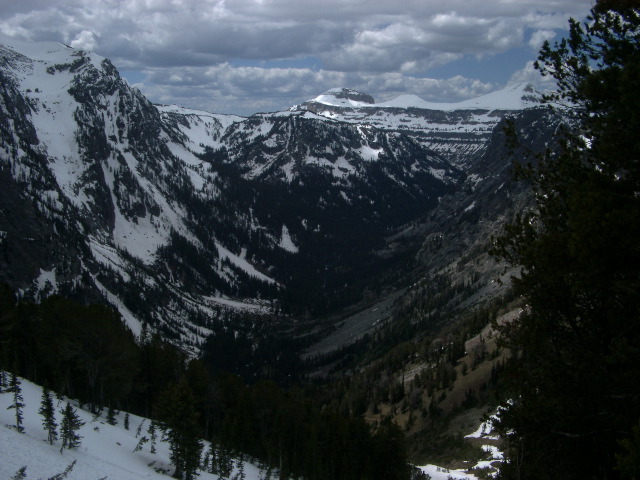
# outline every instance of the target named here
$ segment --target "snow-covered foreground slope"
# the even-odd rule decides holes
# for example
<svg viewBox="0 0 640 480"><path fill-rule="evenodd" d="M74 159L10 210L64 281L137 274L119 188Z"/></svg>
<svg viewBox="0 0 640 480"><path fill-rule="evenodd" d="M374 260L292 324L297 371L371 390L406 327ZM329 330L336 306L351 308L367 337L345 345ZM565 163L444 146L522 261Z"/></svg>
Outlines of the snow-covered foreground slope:
<svg viewBox="0 0 640 480"><path fill-rule="evenodd" d="M47 433L42 427L42 416L38 414L42 392L41 386L20 378L24 406L22 410L24 433L19 433L15 428L15 410L7 408L13 403L13 393L0 393L0 479L11 479L21 468L26 466L26 479L46 479L64 471L72 462L76 462L67 478L71 480L96 480L100 479L121 480L166 480L173 471L168 444L159 439L156 445L156 453L150 453L150 443L143 444L141 450L135 451L142 436L148 435L149 420L135 415L129 414L129 430L124 428L125 411L116 415L117 425L109 425L106 420L106 413L97 417L77 406L77 402L70 400L83 424L78 432L81 437L81 446L76 449L60 451L61 439L50 445L47 441ZM418 468L435 480L446 480L450 478L464 480L476 480L476 476L463 470L450 470L434 465L426 465ZM492 462L501 460L502 455L495 446L486 446L485 450L492 459L477 463L473 468L489 468L490 477L498 473L490 467ZM260 470L257 466L244 461L245 480L258 480L265 477L265 472ZM493 440L490 423L484 423L478 430L466 437ZM60 425L62 418L60 411L66 404L67 398L58 399L54 397L54 404L56 411L56 422ZM199 470L199 480L218 480L224 477ZM233 478L238 473L237 463L234 459L235 468L229 478ZM209 451L209 444L205 442L203 452Z"/></svg>
<svg viewBox="0 0 640 480"><path fill-rule="evenodd" d="M150 453L149 443L145 444L140 451L133 452L149 424L149 420L133 415L129 419L129 431L124 428L124 411L116 416L118 423L114 426L107 424L105 415L96 418L87 411L77 408L77 414L85 424L78 432L82 437L80 448L60 452L61 440L52 445L47 442L47 435L41 424L42 418L38 413L42 392L41 387L22 379L24 433L19 433L11 426L15 424L15 410L6 408L13 403L13 395L9 393L0 394L0 479L11 479L19 469L26 466L26 479L46 479L63 472L75 459L76 463L66 479L72 480L93 480L104 479L115 480L168 479L169 475L158 473L156 469L174 473L170 463L168 443L158 441L155 454ZM257 466L244 462L246 480L256 480L261 476ZM66 405L66 399L60 400L54 399L57 424L61 423L62 416L59 411ZM204 480L217 480L220 476L201 471L198 478ZM143 421L141 433L136 439L137 429ZM204 452L209 449L205 444Z"/></svg>

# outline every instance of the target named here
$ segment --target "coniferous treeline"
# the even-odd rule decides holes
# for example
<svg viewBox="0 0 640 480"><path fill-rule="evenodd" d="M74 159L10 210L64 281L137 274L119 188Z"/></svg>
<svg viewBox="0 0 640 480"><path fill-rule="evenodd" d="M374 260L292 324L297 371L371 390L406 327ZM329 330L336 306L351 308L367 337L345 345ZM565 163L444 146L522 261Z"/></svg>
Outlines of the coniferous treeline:
<svg viewBox="0 0 640 480"><path fill-rule="evenodd" d="M4 284L0 289L0 368L29 379L62 394L75 398L96 414L121 409L155 419L170 441L176 474L190 476L200 464L202 446L198 439L207 439L229 451L246 453L266 467L280 474L280 479L295 476L319 479L406 479L409 475L402 435L392 424L381 425L373 434L363 420L324 412L299 390L283 391L275 383L263 381L247 386L239 376L222 372L229 365L218 365L214 375L202 360L192 359L157 337L144 334L137 340L112 309L101 305L82 305L60 297L51 297L38 304L17 301L12 291ZM205 357L210 366L216 362ZM209 346L215 350L215 342Z"/></svg>
<svg viewBox="0 0 640 480"><path fill-rule="evenodd" d="M509 374L514 394L496 426L507 441L506 460L499 477L505 479L636 479L640 470L640 444L638 434L640 410L640 104L640 3L636 0L598 0L585 21L569 20L569 36L553 44L545 41L535 66L544 74L553 78L559 89L548 98L557 105L570 105L576 131L562 131L560 149L526 157L518 166L520 177L532 184L536 206L522 213L496 240L494 253L518 269L520 276L513 281L516 292L528 304L518 321L504 325L501 333L506 345L518 354L519 361Z"/></svg>
<svg viewBox="0 0 640 480"><path fill-rule="evenodd" d="M507 394L503 380L504 370L511 361L508 352L499 349L480 335L480 343L470 352L465 351L465 342L477 335L506 308L513 308L511 296L506 296L473 311L433 315L429 321L421 309L430 302L411 302L400 318L394 318L393 324L338 352L310 359L312 367L330 365L332 381L318 380L315 388L309 387L308 392L326 410L349 416L364 416L370 423L377 424L392 420L400 426L407 441L410 457L431 463L436 459L446 462L456 458L470 458L479 453L470 447L463 439L451 434L448 429L451 420L466 409L477 407L490 408L499 404L501 397ZM412 320L422 327L418 335Z"/></svg>

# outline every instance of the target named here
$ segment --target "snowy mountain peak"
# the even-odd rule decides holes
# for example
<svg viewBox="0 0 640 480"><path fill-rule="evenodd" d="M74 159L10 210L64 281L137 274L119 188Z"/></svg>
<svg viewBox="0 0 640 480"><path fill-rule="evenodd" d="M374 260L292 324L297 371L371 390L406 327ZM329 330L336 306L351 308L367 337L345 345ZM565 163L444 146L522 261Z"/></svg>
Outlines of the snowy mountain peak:
<svg viewBox="0 0 640 480"><path fill-rule="evenodd" d="M479 97L458 102L428 102L415 95L403 95L389 101L375 105L384 108L413 108L444 111L469 110L521 110L537 106L541 103L542 95L533 85L525 83L508 85L504 88Z"/></svg>
<svg viewBox="0 0 640 480"><path fill-rule="evenodd" d="M401 95L391 100L385 102L375 103L372 96L353 90L345 88L338 88L332 89L313 99L303 103L301 107L295 106L291 110L309 110L316 111L323 106L331 108L349 108L353 109L364 108L393 109L418 109L448 112L462 110L521 110L538 106L542 100L542 94L531 84L527 83L509 84L502 89L474 98L457 102L440 102L426 101L417 95L411 94Z"/></svg>
<svg viewBox="0 0 640 480"><path fill-rule="evenodd" d="M375 104L374 98L371 95L347 88L333 88L310 101L320 103L327 105L351 107L369 106Z"/></svg>
<svg viewBox="0 0 640 480"><path fill-rule="evenodd" d="M445 111L466 110L521 110L537 106L541 103L542 98L542 94L536 90L533 85L525 83L508 85L504 88L479 97L458 102L451 103L437 102L427 102L414 95L405 95L384 103L379 104L380 107L409 108L416 108Z"/></svg>

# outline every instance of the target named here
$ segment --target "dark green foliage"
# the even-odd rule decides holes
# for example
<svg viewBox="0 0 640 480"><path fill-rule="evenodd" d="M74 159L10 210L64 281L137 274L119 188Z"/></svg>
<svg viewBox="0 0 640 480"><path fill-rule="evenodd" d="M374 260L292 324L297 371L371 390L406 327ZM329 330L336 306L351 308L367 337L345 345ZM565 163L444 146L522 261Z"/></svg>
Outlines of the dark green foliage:
<svg viewBox="0 0 640 480"><path fill-rule="evenodd" d="M398 428L390 424L383 425L373 435L363 420L332 413L324 413L297 388L284 392L270 382L259 382L250 387L242 385L236 377L224 376L219 379L220 389L223 394L223 402L220 408L223 415L220 436L224 443L233 449L241 451L264 462L266 470L273 469L279 471L280 477L296 476L321 479L406 479L408 475L404 441Z"/></svg>
<svg viewBox="0 0 640 480"><path fill-rule="evenodd" d="M139 351L133 335L113 310L102 305L82 305L54 295L40 304L3 302L4 311L0 316L0 329L3 346L0 350L0 362L6 366L17 365L16 373L37 383L49 385L60 394L66 394L88 404L95 414L104 404L119 405L132 391L140 363L137 357Z"/></svg>
<svg viewBox="0 0 640 480"><path fill-rule="evenodd" d="M161 392L167 389L169 385L178 382L184 373L185 355L156 335L149 337L143 336L140 341L138 358L140 362L136 379L135 387L130 398L132 403L135 407L135 411L146 417L152 417L152 408Z"/></svg>
<svg viewBox="0 0 640 480"><path fill-rule="evenodd" d="M231 449L225 445L219 445L212 452L211 472L217 474L221 477L229 477L233 470L233 461Z"/></svg>
<svg viewBox="0 0 640 480"><path fill-rule="evenodd" d="M252 383L260 379L272 380L283 386L290 386L301 379L302 365L298 353L305 344L300 340L287 335L286 330L291 328L290 323L262 318L258 319L246 316L229 316L227 322L209 326L212 332L202 347L202 362L209 371L216 373L223 372L236 374L242 377L245 382Z"/></svg>
<svg viewBox="0 0 640 480"><path fill-rule="evenodd" d="M143 419L138 426L136 430L136 434L135 437L137 438L141 435L142 429L142 428L144 425L145 419Z"/></svg>
<svg viewBox="0 0 640 480"><path fill-rule="evenodd" d="M172 463L175 467L174 477L186 480L192 480L197 474L197 470L200 466L200 457L202 449L201 435L202 433L196 408L196 398L188 383L184 380L173 385L160 396L157 407L157 415L160 420L164 434L170 445Z"/></svg>
<svg viewBox="0 0 640 480"><path fill-rule="evenodd" d="M242 455L241 454L238 460L237 468L238 470L235 475L234 474L233 480L245 480L246 476L244 468L244 460Z"/></svg>
<svg viewBox="0 0 640 480"><path fill-rule="evenodd" d="M116 425L117 421L115 417L115 411L111 404L110 404L108 409L107 416L107 423L110 425Z"/></svg>
<svg viewBox="0 0 640 480"><path fill-rule="evenodd" d="M145 436L142 436L136 445L135 449L134 447L134 452L140 451L145 443L146 443L150 440Z"/></svg>
<svg viewBox="0 0 640 480"><path fill-rule="evenodd" d="M43 388L40 407L38 412L43 418L42 423L43 429L47 431L48 441L52 446L58 437L57 426L58 426L55 420L55 410L51 393L47 388Z"/></svg>
<svg viewBox="0 0 640 480"><path fill-rule="evenodd" d="M133 385L136 349L133 335L121 321L118 314L111 309L100 305L81 306L63 299L54 297L46 300L40 307L41 321L39 327L42 356L50 367L45 371L50 372L49 384L61 386L58 390L87 401L93 413L107 403L112 404L121 401L131 390ZM66 385L60 384L62 376L73 382ZM60 345L60 349L45 348L45 345ZM77 378L86 379L86 383L74 382Z"/></svg>
<svg viewBox="0 0 640 480"><path fill-rule="evenodd" d="M26 466L23 466L15 473L11 480L18 480L25 479L26 477Z"/></svg>
<svg viewBox="0 0 640 480"><path fill-rule="evenodd" d="M48 480L62 480L66 478L71 472L75 466L77 460L73 460L65 469L64 471L53 476L48 478Z"/></svg>
<svg viewBox="0 0 640 480"><path fill-rule="evenodd" d="M156 424L155 420L152 420L149 425L147 432L149 434L150 446L150 453L154 454L156 451L157 436L156 429Z"/></svg>
<svg viewBox="0 0 640 480"><path fill-rule="evenodd" d="M75 409L67 402L65 408L60 410L63 415L60 427L60 436L62 440L62 445L60 451L62 452L64 448L71 449L76 448L80 446L82 437L78 434L78 430L85 424L78 417Z"/></svg>
<svg viewBox="0 0 640 480"><path fill-rule="evenodd" d="M13 402L6 408L15 410L15 424L14 426L18 432L23 433L25 428L22 426L23 420L23 415L22 411L25 405L23 402L24 400L22 396L21 383L15 372L12 372L8 388L6 389L6 393L10 393L13 394Z"/></svg>
<svg viewBox="0 0 640 480"><path fill-rule="evenodd" d="M287 383L298 379L300 365L295 353L303 344L282 342L272 333L280 326L267 322L252 329L251 322L234 324L233 335L227 335L224 328L219 330L225 338L236 338L227 350L236 356L234 348L243 344L251 364L246 371L238 361L215 364L212 359L226 360L218 356L187 362L185 355L156 336L142 335L138 345L117 316L102 307L87 307L59 298L52 298L41 305L7 303L6 315L0 317L0 327L10 326L16 334L24 321L30 325L25 336L10 337L1 352L4 359L19 359L21 367L33 380L58 385L57 391L76 396L80 402L113 405L144 416L155 417L145 436L150 444L151 453L155 451L157 421L161 422L171 442L177 474L190 479L200 465L201 438L213 441L215 447L209 457L209 470L232 473L232 458L243 452L262 463L266 472L274 478L277 473L318 479L407 479L405 448L394 427L386 426L373 434L362 419L348 419L349 410L342 414L324 412L300 390L284 391L274 383L257 380L262 375ZM66 406L60 428L63 449L75 447L79 441L77 417L70 404ZM237 377L221 373L230 365L245 374L249 386ZM106 333L100 340L85 330L93 327ZM81 364L81 359L96 360L97 370ZM386 465L398 465L390 477ZM93 345L103 353L90 351ZM115 417L114 406L108 418ZM115 352L118 348L125 349L120 355ZM125 385L118 383L115 379L124 379ZM158 407L152 415L152 405ZM354 405L363 401L354 399Z"/></svg>
<svg viewBox="0 0 640 480"><path fill-rule="evenodd" d="M575 118L575 132L565 132L558 149L547 153L520 170L533 184L537 208L521 216L496 243L496 252L509 262L522 267L520 278L514 281L516 293L523 296L528 304L520 320L502 328L503 338L521 360L509 373L515 393L512 404L502 416L501 427L509 440L508 463L503 469L502 478L600 478L619 478L615 457L621 453L620 440L633 438L631 428L640 418L640 227L640 37L640 10L623 7L614 12L601 4L593 8L591 20L583 24L571 20L569 37L552 47L545 43L538 65L543 74L553 75L559 87L555 100L570 102Z"/></svg>

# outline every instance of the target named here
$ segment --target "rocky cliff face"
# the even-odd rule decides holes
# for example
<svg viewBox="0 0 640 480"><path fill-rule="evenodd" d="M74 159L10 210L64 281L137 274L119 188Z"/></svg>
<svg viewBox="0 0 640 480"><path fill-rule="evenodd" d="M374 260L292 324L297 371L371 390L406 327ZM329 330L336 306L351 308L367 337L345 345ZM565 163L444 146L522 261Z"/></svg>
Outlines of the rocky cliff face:
<svg viewBox="0 0 640 480"><path fill-rule="evenodd" d="M511 190L501 185L507 181L509 164L499 126L506 116L514 116L520 129L529 132L537 145L550 137L554 123L542 108L434 110L394 105L376 105L370 96L343 89L332 92L332 102L309 102L291 110L242 118L151 104L139 91L130 88L107 59L56 44L0 46L0 280L35 298L55 292L78 298L106 300L116 306L135 333L146 325L193 352L213 326L240 315L323 315L379 295L426 271L447 266L485 235L490 222L503 220L514 205ZM433 238L446 238L447 252L432 249Z"/></svg>

